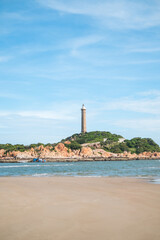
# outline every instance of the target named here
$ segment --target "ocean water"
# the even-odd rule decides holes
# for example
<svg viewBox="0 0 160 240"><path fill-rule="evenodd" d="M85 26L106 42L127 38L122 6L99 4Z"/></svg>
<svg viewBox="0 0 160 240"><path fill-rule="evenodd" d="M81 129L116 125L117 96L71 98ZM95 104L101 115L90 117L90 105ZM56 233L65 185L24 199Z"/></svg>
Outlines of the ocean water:
<svg viewBox="0 0 160 240"><path fill-rule="evenodd" d="M133 161L108 161L86 162L81 161L79 162L64 162L42 163L0 163L0 177L9 176L32 176L36 177L55 176L64 176L87 177L92 177L90 176L97 177L109 176L116 177L127 177L146 178L155 183L160 183L160 160L137 160Z"/></svg>

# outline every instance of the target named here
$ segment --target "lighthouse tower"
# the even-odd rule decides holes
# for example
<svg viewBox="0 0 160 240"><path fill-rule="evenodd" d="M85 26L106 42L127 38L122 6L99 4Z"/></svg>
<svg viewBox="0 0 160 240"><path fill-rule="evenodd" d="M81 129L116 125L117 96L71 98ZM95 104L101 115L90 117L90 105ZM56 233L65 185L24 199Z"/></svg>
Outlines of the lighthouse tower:
<svg viewBox="0 0 160 240"><path fill-rule="evenodd" d="M81 133L85 133L87 131L86 128L86 109L83 103L81 110Z"/></svg>

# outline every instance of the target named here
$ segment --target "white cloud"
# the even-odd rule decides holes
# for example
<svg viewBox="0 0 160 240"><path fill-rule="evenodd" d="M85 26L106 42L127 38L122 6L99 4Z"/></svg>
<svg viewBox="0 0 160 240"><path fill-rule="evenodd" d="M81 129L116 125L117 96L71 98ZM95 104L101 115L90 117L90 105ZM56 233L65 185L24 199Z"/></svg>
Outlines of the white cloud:
<svg viewBox="0 0 160 240"><path fill-rule="evenodd" d="M17 114L22 117L33 117L45 119L63 120L69 120L73 119L73 117L69 115L66 114L66 113L49 111L21 111L23 112L18 112Z"/></svg>
<svg viewBox="0 0 160 240"><path fill-rule="evenodd" d="M159 131L160 129L160 119L155 119L151 118L147 119L143 118L145 119L131 119L133 120L127 119L129 120L123 119L115 121L113 121L113 125L124 128L125 126L126 130L128 127L129 129L142 130L147 132L150 131Z"/></svg>
<svg viewBox="0 0 160 240"><path fill-rule="evenodd" d="M26 45L26 44L23 46L18 46L17 48L17 46L13 48L13 51L16 51L16 54L19 53L17 54L24 55L37 53L50 52L55 50L57 46L56 47L52 45L53 46L43 46L35 44L36 45Z"/></svg>
<svg viewBox="0 0 160 240"><path fill-rule="evenodd" d="M102 40L104 38L99 36L89 35L91 36L86 36L73 39L72 39L70 43L72 47L77 49L81 47L87 46L93 44L94 44Z"/></svg>
<svg viewBox="0 0 160 240"><path fill-rule="evenodd" d="M160 48L156 47L158 48L133 48L129 49L129 52L135 52L144 53L148 53L159 52L160 50Z"/></svg>
<svg viewBox="0 0 160 240"><path fill-rule="evenodd" d="M8 61L13 57L9 56L0 56L0 62L6 62Z"/></svg>
<svg viewBox="0 0 160 240"><path fill-rule="evenodd" d="M160 13L159 15L160 7L160 2L156 0L152 0L152 2L146 1L139 1L119 0L115 0L111 2L110 0L91 0L93 1L85 0L67 0L69 1L61 0L36 0L45 6L61 12L72 14L80 14L89 16L97 19L101 21L105 25L117 28L125 27L128 28L133 28L137 29L155 26L160 25Z"/></svg>
<svg viewBox="0 0 160 240"><path fill-rule="evenodd" d="M7 93L4 92L0 93L0 98L4 98L15 99L22 99L22 96L15 94L11 93Z"/></svg>
<svg viewBox="0 0 160 240"><path fill-rule="evenodd" d="M149 96L153 97L158 96L160 97L160 90L153 90L155 89L147 91L146 91L138 93L138 95L145 96Z"/></svg>
<svg viewBox="0 0 160 240"><path fill-rule="evenodd" d="M69 40L68 47L72 48L71 49L71 55L73 56L77 56L78 54L78 50L81 48L91 45L95 44L101 41L102 39L103 41L103 37L101 36L91 35L89 36L85 36L77 38L76 38Z"/></svg>
<svg viewBox="0 0 160 240"><path fill-rule="evenodd" d="M71 114L66 112L50 111L13 111L0 111L0 116L3 117L15 117L32 118L46 119L59 120L70 120L74 119L74 117L70 115Z"/></svg>
<svg viewBox="0 0 160 240"><path fill-rule="evenodd" d="M116 101L108 102L104 108L106 110L120 110L133 112L142 113L152 114L159 115L160 113L160 96L155 96L157 97L149 98L135 98L137 99L127 98L117 99Z"/></svg>
<svg viewBox="0 0 160 240"><path fill-rule="evenodd" d="M6 19L9 20L19 20L20 21L32 19L28 16L27 17L24 13L12 12L2 12L0 18Z"/></svg>
<svg viewBox="0 0 160 240"><path fill-rule="evenodd" d="M66 50L71 49L72 53L74 51L79 51L77 50L83 47L95 44L99 42L105 38L103 36L93 35L86 35L88 36L83 36L75 38L71 38L67 40L60 42L56 44L46 45L48 46L33 44L35 45L24 45L13 47L12 51L16 53L16 54L23 55L47 52L51 52L57 50Z"/></svg>
<svg viewBox="0 0 160 240"><path fill-rule="evenodd" d="M160 59L150 59L146 60L140 60L131 61L129 62L130 61L126 62L122 63L124 64L128 64L131 65L129 64L133 65L131 64L135 65L139 64L137 65L142 64L149 64L156 63L160 63Z"/></svg>
<svg viewBox="0 0 160 240"><path fill-rule="evenodd" d="M0 124L0 129L4 129L8 127L1 125Z"/></svg>

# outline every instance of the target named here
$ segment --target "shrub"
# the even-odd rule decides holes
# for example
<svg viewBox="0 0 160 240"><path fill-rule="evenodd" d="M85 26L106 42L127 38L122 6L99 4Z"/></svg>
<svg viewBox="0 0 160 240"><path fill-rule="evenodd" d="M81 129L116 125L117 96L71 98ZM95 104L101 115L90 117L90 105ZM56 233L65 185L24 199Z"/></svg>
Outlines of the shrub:
<svg viewBox="0 0 160 240"><path fill-rule="evenodd" d="M65 144L66 147L72 149L70 150L74 150L81 149L81 145L75 141L73 141L69 144Z"/></svg>

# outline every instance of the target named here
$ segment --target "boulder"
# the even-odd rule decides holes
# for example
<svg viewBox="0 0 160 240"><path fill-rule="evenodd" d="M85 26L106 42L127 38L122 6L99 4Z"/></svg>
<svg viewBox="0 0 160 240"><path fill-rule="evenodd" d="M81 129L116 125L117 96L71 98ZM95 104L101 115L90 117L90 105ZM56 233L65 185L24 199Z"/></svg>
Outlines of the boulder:
<svg viewBox="0 0 160 240"><path fill-rule="evenodd" d="M93 156L93 152L91 148L89 147L82 147L81 151L80 152L80 156L85 157L89 157Z"/></svg>
<svg viewBox="0 0 160 240"><path fill-rule="evenodd" d="M4 157L5 155L6 150L2 149L0 151L0 157Z"/></svg>
<svg viewBox="0 0 160 240"><path fill-rule="evenodd" d="M71 142L69 141L65 141L64 144L71 144Z"/></svg>

